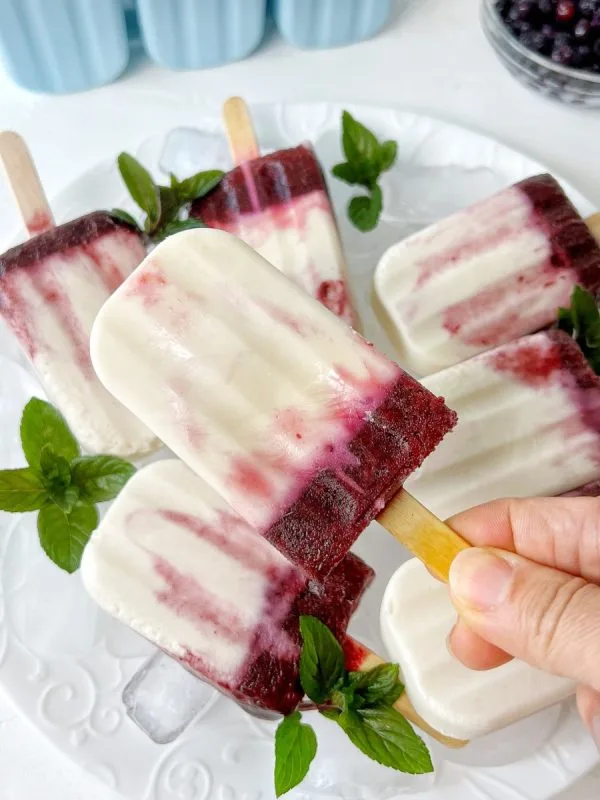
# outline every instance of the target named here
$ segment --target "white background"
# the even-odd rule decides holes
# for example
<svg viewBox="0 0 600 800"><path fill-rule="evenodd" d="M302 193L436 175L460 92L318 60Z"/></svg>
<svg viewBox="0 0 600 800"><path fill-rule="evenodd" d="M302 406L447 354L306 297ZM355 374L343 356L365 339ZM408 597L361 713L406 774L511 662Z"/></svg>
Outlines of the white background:
<svg viewBox="0 0 600 800"><path fill-rule="evenodd" d="M600 113L573 109L551 103L521 87L499 64L480 31L477 0L412 0L380 37L351 48L307 53L296 51L272 36L255 56L238 64L203 72L175 74L138 62L118 84L82 95L54 98L37 97L17 89L0 75L0 129L15 129L26 137L50 197L79 175L84 168L167 126L168 103L182 97L201 113L214 114L227 95L241 94L251 101L290 100L333 100L396 106L442 117L487 133L540 160L564 176L600 206ZM117 797L77 770L13 712L8 699L0 697L0 800L113 800ZM151 94L155 99L155 113L144 119L123 123L118 112L133 94ZM0 185L0 244L7 244L19 224L6 189ZM560 800L588 800L600 796L600 770Z"/></svg>

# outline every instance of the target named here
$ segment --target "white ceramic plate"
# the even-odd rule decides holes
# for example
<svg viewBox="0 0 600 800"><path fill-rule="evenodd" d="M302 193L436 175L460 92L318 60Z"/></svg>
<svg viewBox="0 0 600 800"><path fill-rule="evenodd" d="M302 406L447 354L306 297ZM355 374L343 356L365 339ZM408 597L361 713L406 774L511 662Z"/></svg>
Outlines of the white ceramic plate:
<svg viewBox="0 0 600 800"><path fill-rule="evenodd" d="M153 745L125 716L120 697L124 686L152 648L140 638L96 610L83 591L79 579L62 574L45 559L37 544L33 519L0 515L0 683L23 714L70 757L133 800L255 800L272 797L272 724L256 721L215 692L200 718L172 746ZM320 748L308 780L289 798L363 800L390 800L406 795L432 800L546 800L571 785L597 762L595 751L572 705L552 709L454 754L433 744L436 775L412 778L373 764L350 746L334 725L316 717ZM348 107L379 135L399 141L399 164L384 178L385 212L375 233L363 235L348 226L343 209L352 191L338 182L330 182L367 336L392 353L369 308L370 282L376 259L391 242L503 186L543 170L541 165L491 140L452 125L409 113L365 107ZM328 104L274 104L255 107L256 130L265 149L277 149L307 139L313 141L326 169L339 160L339 106ZM27 398L41 391L10 338L3 332L0 336L0 467L18 466L22 460L17 440L18 418ZM382 651L378 628L378 604L387 579L406 554L375 524L360 539L355 549L376 568L378 577L353 622L352 630L373 649ZM56 198L53 207L59 222L97 208L129 205L113 164L102 164L84 174ZM188 150L179 149L166 154L172 165L190 169L213 166L226 157L217 116L196 122L206 135L200 148L184 136ZM141 143L134 153L157 172L164 135ZM592 213L592 206L571 187L566 187L583 214Z"/></svg>

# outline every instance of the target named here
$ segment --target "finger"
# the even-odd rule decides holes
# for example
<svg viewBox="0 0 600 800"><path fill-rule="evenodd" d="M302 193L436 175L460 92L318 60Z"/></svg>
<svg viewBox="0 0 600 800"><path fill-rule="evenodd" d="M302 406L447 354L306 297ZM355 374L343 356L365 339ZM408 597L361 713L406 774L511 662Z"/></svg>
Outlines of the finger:
<svg viewBox="0 0 600 800"><path fill-rule="evenodd" d="M476 546L488 546L516 552L536 562L575 575L579 575L590 581L600 583L600 498L583 498L547 498L495 501L475 508L456 516L449 521L450 526Z"/></svg>
<svg viewBox="0 0 600 800"><path fill-rule="evenodd" d="M461 618L480 636L506 652L544 670L569 677L600 691L600 587L504 551L471 548L460 553L453 563L450 572L451 596Z"/></svg>
<svg viewBox="0 0 600 800"><path fill-rule="evenodd" d="M577 705L580 715L594 738L597 746L600 751L600 693L596 691L588 686L580 685L577 690Z"/></svg>
<svg viewBox="0 0 600 800"><path fill-rule="evenodd" d="M497 667L510 661L512 657L502 650L483 639L463 622L459 620L448 637L448 646L451 653L469 669L480 671Z"/></svg>

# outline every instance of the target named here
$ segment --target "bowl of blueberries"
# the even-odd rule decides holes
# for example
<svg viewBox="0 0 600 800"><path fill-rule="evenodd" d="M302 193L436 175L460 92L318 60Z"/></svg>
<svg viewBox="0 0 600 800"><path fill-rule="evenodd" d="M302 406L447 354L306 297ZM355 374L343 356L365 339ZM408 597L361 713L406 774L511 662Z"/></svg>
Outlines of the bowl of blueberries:
<svg viewBox="0 0 600 800"><path fill-rule="evenodd" d="M482 0L482 20L485 33L505 67L527 86L549 97L580 106L600 107L600 0Z"/></svg>

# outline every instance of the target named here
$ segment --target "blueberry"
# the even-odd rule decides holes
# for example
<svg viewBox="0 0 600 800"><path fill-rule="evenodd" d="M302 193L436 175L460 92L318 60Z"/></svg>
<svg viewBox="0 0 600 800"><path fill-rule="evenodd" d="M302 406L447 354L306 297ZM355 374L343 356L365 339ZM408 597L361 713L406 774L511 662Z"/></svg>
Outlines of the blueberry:
<svg viewBox="0 0 600 800"><path fill-rule="evenodd" d="M593 16L595 12L599 10L599 5L597 0L580 0L579 5L579 11L583 16L588 18Z"/></svg>
<svg viewBox="0 0 600 800"><path fill-rule="evenodd" d="M508 19L512 21L517 21L526 20L531 10L531 3L526 0L521 0L513 4L508 13Z"/></svg>
<svg viewBox="0 0 600 800"><path fill-rule="evenodd" d="M554 38L554 42L557 47L567 46L572 47L574 43L573 38L569 33L565 32L556 32Z"/></svg>
<svg viewBox="0 0 600 800"><path fill-rule="evenodd" d="M552 25L548 24L544 24L541 28L541 32L545 38L553 40L556 34L556 33Z"/></svg>
<svg viewBox="0 0 600 800"><path fill-rule="evenodd" d="M573 49L567 45L555 45L552 51L551 57L554 62L561 65L566 66L570 65L573 55Z"/></svg>
<svg viewBox="0 0 600 800"><path fill-rule="evenodd" d="M576 38L583 39L587 37L590 32L591 28L591 24L589 20L583 18L579 19L575 26L574 30L574 34Z"/></svg>
<svg viewBox="0 0 600 800"><path fill-rule="evenodd" d="M541 53L544 49L546 43L546 39L542 33L538 31L528 31L521 34L520 39L521 43L528 49L535 52Z"/></svg>
<svg viewBox="0 0 600 800"><path fill-rule="evenodd" d="M542 14L547 15L551 15L554 11L555 4L555 0L538 0L537 4L538 10Z"/></svg>
<svg viewBox="0 0 600 800"><path fill-rule="evenodd" d="M586 68L589 64L592 51L590 47L586 45L580 45L575 48L571 64L573 67Z"/></svg>

